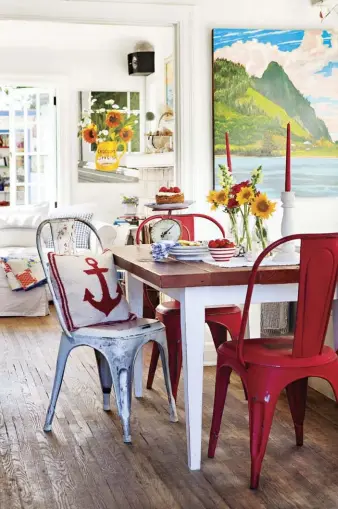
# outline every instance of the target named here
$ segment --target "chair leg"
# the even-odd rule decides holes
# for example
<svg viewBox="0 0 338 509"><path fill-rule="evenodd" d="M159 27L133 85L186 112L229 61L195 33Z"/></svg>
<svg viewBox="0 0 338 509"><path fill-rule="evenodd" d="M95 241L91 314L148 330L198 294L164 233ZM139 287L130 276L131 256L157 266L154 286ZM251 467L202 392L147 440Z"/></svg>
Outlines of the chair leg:
<svg viewBox="0 0 338 509"><path fill-rule="evenodd" d="M128 368L127 366L117 371L117 367L115 364L115 370L113 369L112 363L108 362L111 366L114 391L115 392L116 404L119 416L121 420L123 431L123 439L124 443L131 443L130 423L132 388L132 363Z"/></svg>
<svg viewBox="0 0 338 509"><path fill-rule="evenodd" d="M169 358L169 368L172 392L176 402L182 364L182 351L181 340L180 317L172 317L165 323L167 338L167 347ZM158 346L155 341L153 348L147 383L147 388L151 390L159 354Z"/></svg>
<svg viewBox="0 0 338 509"><path fill-rule="evenodd" d="M63 379L65 369L68 357L70 352L74 346L70 342L66 335L62 334L57 359L56 368L52 392L44 426L44 431L47 432L51 431L52 427L52 422L54 417L55 409L59 394Z"/></svg>
<svg viewBox="0 0 338 509"><path fill-rule="evenodd" d="M109 365L106 359L102 353L95 349L95 355L99 373L100 380L103 396L103 410L108 411L111 409L110 402L110 396L112 384L112 379Z"/></svg>
<svg viewBox="0 0 338 509"><path fill-rule="evenodd" d="M123 432L123 439L124 443L131 443L130 424L131 407L132 389L132 374L131 370L124 369L119 372L118 377L118 383L116 397L119 401L120 409L120 417L122 422Z"/></svg>
<svg viewBox="0 0 338 509"><path fill-rule="evenodd" d="M216 380L215 387L215 393L213 414L210 435L208 453L208 458L213 458L215 454L222 418L224 408L226 399L227 391L232 370L229 366L222 366L217 368Z"/></svg>
<svg viewBox="0 0 338 509"><path fill-rule="evenodd" d="M295 431L296 437L296 442L297 446L303 446L303 425L305 414L308 382L308 378L304 378L295 381L286 386L286 391L287 395L290 409L294 424Z"/></svg>
<svg viewBox="0 0 338 509"><path fill-rule="evenodd" d="M153 342L152 353L151 358L148 375L147 382L147 386L146 384L147 389L152 389L153 382L156 370L159 357L160 354L159 349L157 343Z"/></svg>
<svg viewBox="0 0 338 509"><path fill-rule="evenodd" d="M251 476L250 489L258 489L261 468L271 428L272 421L277 399L271 398L269 402L261 401L252 397L249 400L249 411L250 433L251 470Z"/></svg>
<svg viewBox="0 0 338 509"><path fill-rule="evenodd" d="M168 357L168 352L166 342L166 338L164 338L164 341L159 342L158 345L160 353L165 383L166 388L168 397L169 406L170 422L177 422L178 420L177 412L176 407L176 401L173 394L171 384L169 368Z"/></svg>
<svg viewBox="0 0 338 509"><path fill-rule="evenodd" d="M227 341L228 330L226 326L220 323L208 321L207 324L209 327L213 340L216 350L223 342ZM238 326L240 327L241 318L238 319L237 316L234 320L232 335L230 331L230 336L237 337L239 331ZM246 401L248 400L247 391L245 386L243 382L242 383ZM231 328L231 322L230 325Z"/></svg>
<svg viewBox="0 0 338 509"><path fill-rule="evenodd" d="M207 324L210 330L216 350L220 345L226 341L227 341L227 334L228 332L226 327L222 324L210 321L207 321Z"/></svg>

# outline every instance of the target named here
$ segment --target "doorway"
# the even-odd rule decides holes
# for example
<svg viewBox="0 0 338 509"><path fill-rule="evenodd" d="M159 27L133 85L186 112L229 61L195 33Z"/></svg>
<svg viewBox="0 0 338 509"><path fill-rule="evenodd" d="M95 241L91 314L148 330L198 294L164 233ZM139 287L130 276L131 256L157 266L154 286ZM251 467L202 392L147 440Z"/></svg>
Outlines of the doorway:
<svg viewBox="0 0 338 509"><path fill-rule="evenodd" d="M52 204L56 201L57 185L56 117L56 99L55 90L51 88L28 87L23 85L13 86L0 85L0 205L5 206L29 205L44 202Z"/></svg>

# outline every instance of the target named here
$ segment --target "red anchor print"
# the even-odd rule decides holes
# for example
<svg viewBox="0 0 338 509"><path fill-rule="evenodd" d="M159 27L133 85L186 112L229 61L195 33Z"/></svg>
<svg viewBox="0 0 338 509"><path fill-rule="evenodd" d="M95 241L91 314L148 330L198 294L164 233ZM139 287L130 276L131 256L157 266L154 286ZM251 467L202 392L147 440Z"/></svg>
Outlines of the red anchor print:
<svg viewBox="0 0 338 509"><path fill-rule="evenodd" d="M85 303L86 301L94 307L108 316L115 307L120 303L122 296L122 290L118 283L117 286L117 298L111 298L106 280L104 276L104 273L108 272L109 268L99 268L97 260L90 258L86 258L85 260L87 264L93 268L88 270L84 270L85 273L89 275L96 275L99 279L101 285L102 293L102 297L101 301L96 301L93 294L86 288L83 300Z"/></svg>

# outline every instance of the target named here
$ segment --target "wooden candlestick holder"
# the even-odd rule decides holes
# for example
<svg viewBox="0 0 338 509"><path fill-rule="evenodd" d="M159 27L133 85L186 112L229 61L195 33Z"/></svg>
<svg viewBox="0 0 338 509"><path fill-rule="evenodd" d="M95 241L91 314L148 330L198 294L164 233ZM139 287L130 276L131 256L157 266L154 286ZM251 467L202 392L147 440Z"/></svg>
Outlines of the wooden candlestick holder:
<svg viewBox="0 0 338 509"><path fill-rule="evenodd" d="M281 197L283 212L283 216L281 226L281 232L282 238L296 233L294 226L295 193L290 191L291 192L282 192ZM296 247L294 242L289 242L282 245L280 249L274 257L274 261L283 263L288 262L291 264L298 264L300 259L300 255L296 251Z"/></svg>

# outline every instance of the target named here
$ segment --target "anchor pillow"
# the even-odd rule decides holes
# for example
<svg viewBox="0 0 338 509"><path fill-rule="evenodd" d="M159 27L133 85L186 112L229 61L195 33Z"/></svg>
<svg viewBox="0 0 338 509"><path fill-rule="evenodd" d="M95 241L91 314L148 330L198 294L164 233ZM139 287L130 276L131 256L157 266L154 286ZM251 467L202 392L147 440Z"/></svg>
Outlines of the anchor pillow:
<svg viewBox="0 0 338 509"><path fill-rule="evenodd" d="M72 331L81 327L105 323L113 323L132 319L127 302L118 283L117 274L111 251L107 250L103 253L98 255L90 253L89 255L60 255L50 252L48 255L52 285L63 314L68 330Z"/></svg>

